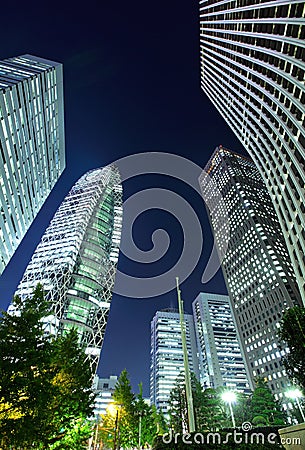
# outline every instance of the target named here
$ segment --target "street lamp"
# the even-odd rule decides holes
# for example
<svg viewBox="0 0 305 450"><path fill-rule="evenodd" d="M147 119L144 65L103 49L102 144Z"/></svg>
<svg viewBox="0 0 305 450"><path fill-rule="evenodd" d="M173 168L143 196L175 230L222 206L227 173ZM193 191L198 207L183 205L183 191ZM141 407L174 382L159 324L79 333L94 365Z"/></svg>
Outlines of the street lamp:
<svg viewBox="0 0 305 450"><path fill-rule="evenodd" d="M119 411L121 407L121 405L112 403L110 403L107 408L107 410L110 414L111 416L115 418L114 435L113 446L113 450L116 450L119 445L118 446L119 436Z"/></svg>
<svg viewBox="0 0 305 450"><path fill-rule="evenodd" d="M98 431L99 425L99 417L97 414L96 420L96 424L95 435L93 449L96 450L97 448Z"/></svg>
<svg viewBox="0 0 305 450"><path fill-rule="evenodd" d="M236 394L232 391L225 391L222 395L221 397L224 402L228 403L231 415L231 416L233 427L234 428L236 427L235 420L233 412L232 403L235 403L237 399Z"/></svg>
<svg viewBox="0 0 305 450"><path fill-rule="evenodd" d="M297 388L293 388L289 390L285 393L286 398L287 397L295 400L297 404L302 418L305 423L305 418L304 413L300 404L299 399L300 398L304 397L303 396L302 392Z"/></svg>
<svg viewBox="0 0 305 450"><path fill-rule="evenodd" d="M141 441L142 425L142 411L139 411L139 422L138 443L138 448L141 449Z"/></svg>

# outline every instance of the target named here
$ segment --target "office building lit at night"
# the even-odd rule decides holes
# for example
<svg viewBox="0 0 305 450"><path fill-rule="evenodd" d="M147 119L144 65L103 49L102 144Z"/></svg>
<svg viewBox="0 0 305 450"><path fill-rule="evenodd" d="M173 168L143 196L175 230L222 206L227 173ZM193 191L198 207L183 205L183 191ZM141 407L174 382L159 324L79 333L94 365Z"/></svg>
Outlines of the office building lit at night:
<svg viewBox="0 0 305 450"><path fill-rule="evenodd" d="M104 168L89 171L76 182L59 207L36 249L19 285L16 293L22 298L31 294L38 282L42 284L53 312L47 320L47 328L50 333L63 332L76 326L80 341L85 347L94 374L98 364L109 312L119 252L122 222L122 190L119 171L113 164Z"/></svg>
<svg viewBox="0 0 305 450"><path fill-rule="evenodd" d="M241 0L237 2L228 2L209 0L200 0L200 31L201 85L203 90L235 133L255 163L269 191L293 266L296 279L303 301L305 305L305 123L305 86L304 82L305 70L305 1L267 1Z"/></svg>
<svg viewBox="0 0 305 450"><path fill-rule="evenodd" d="M65 164L63 85L62 64L30 55L20 56L0 61L0 206L1 210L0 219L0 274L2 273L64 169Z"/></svg>
<svg viewBox="0 0 305 450"><path fill-rule="evenodd" d="M273 203L262 177L252 160L221 147L216 149L206 166L200 180L201 187L205 198L208 198L211 206L209 217L218 251L224 258L221 264L229 295L242 351L249 373L252 386L256 377L265 378L276 397L281 398L288 381L281 360L286 350L280 349L277 336L279 325L284 311L288 308L302 303L293 269ZM224 242L223 233L225 226L229 231L230 237L228 243ZM215 186L220 191L223 201L219 202L215 195ZM222 218L228 217L228 222Z"/></svg>
<svg viewBox="0 0 305 450"><path fill-rule="evenodd" d="M175 386L177 378L181 372L184 372L184 364L179 311L173 309L166 309L161 311L157 311L151 322L151 355L150 378L150 402L153 404L165 414L168 413L169 400L171 391ZM193 372L199 380L199 374L196 341L193 316L189 314L184 314L185 327L186 333L186 342L190 372Z"/></svg>
<svg viewBox="0 0 305 450"><path fill-rule="evenodd" d="M193 311L199 359L200 381L205 388L210 388L225 387L236 392L250 393L250 389L243 358L240 347L232 315L228 296L224 295L205 293L200 293L193 303Z"/></svg>

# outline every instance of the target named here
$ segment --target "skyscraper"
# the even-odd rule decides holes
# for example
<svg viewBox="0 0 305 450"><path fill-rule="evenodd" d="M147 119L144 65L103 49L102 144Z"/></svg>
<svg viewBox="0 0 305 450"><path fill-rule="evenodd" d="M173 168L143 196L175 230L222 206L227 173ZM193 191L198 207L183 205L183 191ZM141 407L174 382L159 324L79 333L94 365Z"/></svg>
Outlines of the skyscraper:
<svg viewBox="0 0 305 450"><path fill-rule="evenodd" d="M219 254L223 254L222 268L230 298L231 304L245 359L253 383L254 377L261 376L267 379L270 387L277 396L281 396L287 380L280 358L286 352L279 348L277 334L280 320L284 311L295 304L302 304L293 269L272 201L262 178L254 163L250 159L223 148L217 148L207 164L200 180L201 188L210 202L211 209L209 215ZM214 201L215 185L221 193L223 202ZM223 240L225 227L230 234L229 243ZM228 216L228 221L222 219Z"/></svg>
<svg viewBox="0 0 305 450"><path fill-rule="evenodd" d="M182 344L179 312L174 309L165 309L167 310L157 311L151 322L151 355L150 378L150 402L163 411L166 415L168 411L168 404L171 390L174 388L176 380L181 371L184 371L183 351ZM198 360L194 324L192 315L184 314L186 334L186 339L189 361L189 368L196 376L199 380Z"/></svg>
<svg viewBox="0 0 305 450"><path fill-rule="evenodd" d="M62 65L48 60L29 55L18 56L0 62L0 206L1 210L0 219L0 274L3 271L65 167L64 121Z"/></svg>
<svg viewBox="0 0 305 450"><path fill-rule="evenodd" d="M260 172L269 190L287 246L303 301L305 303L305 125L305 86L304 82L305 66L305 1L240 0L233 2L216 2L212 0L200 0L201 85L204 91L228 123L252 158Z"/></svg>
<svg viewBox="0 0 305 450"><path fill-rule="evenodd" d="M93 373L97 368L106 327L119 252L120 239L122 223L122 192L119 171L113 164L104 168L89 171L78 180L64 199L38 245L18 287L17 293L21 298L31 294L38 281L42 284L53 311L47 321L50 333L61 332L76 326L79 336L80 342L85 345Z"/></svg>
<svg viewBox="0 0 305 450"><path fill-rule="evenodd" d="M224 295L205 293L200 293L193 303L193 312L199 358L200 381L203 386L215 388L222 386L238 392L250 392L245 366L232 315L228 296Z"/></svg>

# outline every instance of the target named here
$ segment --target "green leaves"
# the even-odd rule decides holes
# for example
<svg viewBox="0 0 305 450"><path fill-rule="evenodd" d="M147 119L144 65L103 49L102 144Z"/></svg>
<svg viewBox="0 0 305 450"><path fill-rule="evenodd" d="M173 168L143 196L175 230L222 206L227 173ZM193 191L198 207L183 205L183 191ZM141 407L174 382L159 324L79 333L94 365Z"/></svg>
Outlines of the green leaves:
<svg viewBox="0 0 305 450"><path fill-rule="evenodd" d="M116 384L113 396L114 403L105 415L101 417L100 430L99 434L102 442L110 448L123 448L138 447L139 438L142 445L148 444L152 444L158 432L166 432L166 425L165 420L162 414L156 411L156 408L147 404L143 399L141 383L139 386L139 394L135 396L132 389L126 369L124 369L121 374Z"/></svg>
<svg viewBox="0 0 305 450"><path fill-rule="evenodd" d="M268 425L278 425L285 424L285 416L282 410L279 402L275 400L275 399L265 380L261 378L256 378L256 387L253 393L250 404L251 418L252 423L257 425L258 423Z"/></svg>
<svg viewBox="0 0 305 450"><path fill-rule="evenodd" d="M14 304L16 310L15 314L4 313L0 321L0 441L4 449L12 445L25 447L48 448L63 439L63 434L78 434L76 424L85 419L92 411L93 392L91 390L92 377L84 350L78 346L77 332L73 330L63 336L51 336L45 333L44 318L50 314L48 303L45 301L42 286L38 285L31 296L22 301L19 297L15 297Z"/></svg>
<svg viewBox="0 0 305 450"><path fill-rule="evenodd" d="M284 366L291 381L296 382L305 390L305 308L297 306L294 307L289 309L284 315L281 324L281 328L279 334L280 339L282 340L285 347L288 346L289 352L283 359Z"/></svg>
<svg viewBox="0 0 305 450"><path fill-rule="evenodd" d="M236 393L236 402L233 407L236 426L239 427L245 422L250 422L254 425L260 424L273 425L285 424L285 415L281 408L280 402L276 401L266 382L262 379L257 379L257 385L252 395L248 395L241 393ZM202 432L208 431L213 432L232 426L232 422L228 405L222 399L222 395L225 389L224 387L202 389L200 384L193 373L191 375L193 400L196 430ZM185 432L187 428L187 411L184 378L182 373L177 378L176 384L170 395L170 407L169 411L171 428L177 433Z"/></svg>

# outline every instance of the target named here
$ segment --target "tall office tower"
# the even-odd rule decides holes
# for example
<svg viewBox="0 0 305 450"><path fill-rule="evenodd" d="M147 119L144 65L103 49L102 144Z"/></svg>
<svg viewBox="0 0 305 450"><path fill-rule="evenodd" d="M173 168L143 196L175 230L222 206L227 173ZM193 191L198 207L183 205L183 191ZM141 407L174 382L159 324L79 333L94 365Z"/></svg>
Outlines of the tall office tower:
<svg viewBox="0 0 305 450"><path fill-rule="evenodd" d="M85 345L93 373L97 367L106 327L119 252L122 218L122 191L119 172L115 166L111 165L104 168L89 171L77 181L60 206L36 249L19 285L16 293L23 298L31 293L38 282L42 284L46 293L46 297L51 304L53 313L47 320L50 333L61 332L76 327L79 334L80 342Z"/></svg>
<svg viewBox="0 0 305 450"><path fill-rule="evenodd" d="M153 404L164 413L167 414L168 410L168 404L171 390L174 388L177 377L184 369L183 353L180 323L180 317L178 311L174 309L166 309L161 311L157 311L151 322L151 355L150 378L150 398L151 404ZM189 360L189 368L196 376L199 380L199 373L197 351L193 317L188 314L184 314L186 334L186 341Z"/></svg>
<svg viewBox="0 0 305 450"><path fill-rule="evenodd" d="M272 201L262 178L254 163L248 158L234 153L223 148L217 148L205 168L200 180L201 188L211 207L209 216L219 254L223 254L222 268L231 302L232 309L241 343L241 347L252 381L258 376L266 378L271 389L277 396L281 396L287 380L280 358L285 352L279 348L277 336L279 324L283 313L288 307L301 303L293 269ZM221 194L222 202L215 195L215 186ZM229 242L225 240L229 232Z"/></svg>
<svg viewBox="0 0 305 450"><path fill-rule="evenodd" d="M287 246L303 301L305 305L305 121L305 86L304 82L305 66L305 1L238 0L234 2L209 0L200 0L201 76L202 88L240 140L257 166L269 190Z"/></svg>
<svg viewBox="0 0 305 450"><path fill-rule="evenodd" d="M24 55L0 62L0 206L1 210L0 219L0 275L12 256L65 167L64 120L62 64L29 55Z"/></svg>
<svg viewBox="0 0 305 450"><path fill-rule="evenodd" d="M244 362L232 315L228 296L224 295L205 293L200 293L193 303L193 312L199 357L200 382L203 386L215 388L222 386L238 392L249 392L250 390Z"/></svg>

